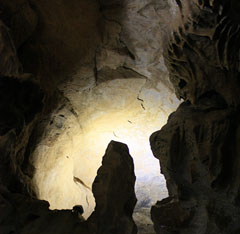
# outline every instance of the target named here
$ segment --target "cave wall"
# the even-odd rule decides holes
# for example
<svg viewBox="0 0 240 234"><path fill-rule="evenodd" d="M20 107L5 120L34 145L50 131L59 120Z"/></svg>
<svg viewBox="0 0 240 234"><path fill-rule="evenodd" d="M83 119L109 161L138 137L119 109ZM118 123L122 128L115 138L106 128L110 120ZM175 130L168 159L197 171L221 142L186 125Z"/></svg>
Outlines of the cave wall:
<svg viewBox="0 0 240 234"><path fill-rule="evenodd" d="M73 210L55 210L53 211L49 209L49 203L32 197L27 196L22 193L11 191L1 182L0 187L0 209L1 213L0 220L0 233L4 234L13 233L50 233L73 233L92 234L96 233L100 234L115 233L137 234L137 228L132 218L133 209L136 203L136 198L134 190L135 178L133 162L132 158L129 153L128 147L124 144L112 141L108 146L105 154L103 157L102 165L99 169L93 184L93 191L97 205L90 218L86 222L82 215L81 208L76 206ZM119 180L119 174L123 175Z"/></svg>
<svg viewBox="0 0 240 234"><path fill-rule="evenodd" d="M160 161L162 172L165 176L170 197L158 202L152 207L151 215L157 233L229 233L234 234L240 232L239 219L239 149L238 145L239 135L239 45L239 15L235 12L239 12L239 3L235 1L177 1L179 8L178 24L172 29L172 33L165 36L169 39L166 44L165 57L166 64L170 72L170 79L174 85L176 94L185 100L169 118L168 123L159 131L154 133L150 139L153 153Z"/></svg>
<svg viewBox="0 0 240 234"><path fill-rule="evenodd" d="M176 11L170 9L170 2L146 1L140 3L136 1L62 1L50 1L18 0L10 1L0 0L1 15L0 30L1 50L0 66L1 112L0 127L1 137L0 141L1 149L1 216L0 229L2 233L65 233L70 230L74 233L94 233L101 229L101 223L94 224L99 216L95 215L93 221L81 223L76 215L70 210L60 211L50 211L48 202L36 200L38 191L34 185L33 180L36 168L33 163L37 160L45 162L46 169L50 166L42 153L49 146L54 147L56 142L60 143L69 138L69 128L73 130L70 135L81 129L81 123L94 108L92 107L83 109L83 105L90 106L88 99L84 102L91 92L100 93L102 86L110 87L120 85L122 80L124 98L130 90L125 87L137 84L138 89L134 90L134 97L139 109L147 108L153 111L151 96L147 103L147 98L153 90L156 95L159 109L162 105L165 112L161 117L165 119L170 112L179 104L173 94L173 88L168 79L168 72L163 61L161 46L162 42L161 31L165 30L165 15L172 15ZM119 211L115 216L115 221L110 225L109 232L114 228L119 227L118 218L124 224L122 232L131 233L136 233L136 229L131 217L135 199L131 193L132 203L126 214L122 211L126 205L124 199L119 205ZM130 187L124 195L126 197L133 187L133 181ZM38 150L41 151L37 158L33 157ZM151 28L143 34L149 23ZM65 227L58 225L64 223ZM60 152L62 147L57 147ZM104 95L99 96L104 99ZM114 97L113 93L109 96Z"/></svg>
<svg viewBox="0 0 240 234"><path fill-rule="evenodd" d="M128 188L118 184L127 190L115 211L108 211L106 203L98 208L101 201L96 201L96 209L87 222L82 222L72 210L58 211L50 211L48 202L36 200L37 189L33 186L34 164L36 160L44 163L47 146L53 148L53 155L63 149L54 146L56 142L64 142L81 129L82 123L95 108L89 106L89 93L98 94L92 99L93 104L98 97L105 98L101 93L101 87L122 84L131 85L135 82L139 87L135 100L142 107L152 110L152 101L147 102L146 96L153 91L157 93L160 102L166 117L180 103L172 96L173 90L184 103L170 116L167 124L160 131L153 134L150 139L153 153L160 161L162 172L166 178L169 196L152 207L151 215L157 233L168 233L235 234L239 233L239 154L238 150L239 86L239 3L233 0L229 1L198 0L190 1L120 1L116 0L84 1L52 1L18 0L10 1L0 0L0 52L0 89L1 93L0 108L0 135L1 169L0 173L1 215L1 233L65 233L70 230L74 233L97 233L99 229L105 234L119 231L120 223L124 228L120 233L136 233L136 228L131 217L135 203L135 197L132 190L134 182L133 167L128 171L130 183ZM115 218L110 224L102 226L110 214ZM123 149L122 153L131 161L125 146L117 146ZM103 210L106 211L103 222L99 223ZM117 166L113 163L107 170L111 170ZM123 92L127 96L129 89L125 88ZM124 210L129 203L130 198L130 210ZM68 162L66 152L62 152ZM58 223L66 223L64 227ZM125 102L117 99L120 104Z"/></svg>
<svg viewBox="0 0 240 234"><path fill-rule="evenodd" d="M150 149L147 137L164 124L169 114L176 109L179 102L173 93L173 88L168 79L168 73L163 62L162 51L162 39L161 32L165 30L166 16L172 10L168 2L147 1L143 3L136 1L127 1L119 3L102 1L89 4L85 1L67 3L63 1L58 3L58 7L51 3L30 1L32 7L39 15L39 24L30 40L20 50L19 55L26 70L35 74L36 79L40 80L42 88L47 92L46 103L42 116L31 137L29 147L29 161L36 169L31 173L33 189L39 199L49 200L52 209L70 209L76 203L81 203L84 207L86 218L90 215L94 208L94 199L90 189L108 142L112 139L127 143L126 136L133 142L134 134L145 135L141 141L132 144L145 144ZM142 161L138 167L144 168L149 162L145 156L152 153L140 150L135 153L142 157ZM150 193L150 189L147 193L139 192L144 200ZM87 187L81 185L73 178L80 178ZM148 31L142 30L152 23ZM78 8L83 12L79 14ZM140 127L147 124L148 127ZM135 150L136 146L131 151Z"/></svg>

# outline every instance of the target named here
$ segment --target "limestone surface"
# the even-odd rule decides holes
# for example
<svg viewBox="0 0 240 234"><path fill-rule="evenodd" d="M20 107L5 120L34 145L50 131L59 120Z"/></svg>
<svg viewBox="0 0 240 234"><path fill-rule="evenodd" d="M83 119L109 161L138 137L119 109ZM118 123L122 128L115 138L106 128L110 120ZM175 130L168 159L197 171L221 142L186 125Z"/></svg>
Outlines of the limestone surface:
<svg viewBox="0 0 240 234"><path fill-rule="evenodd" d="M236 13L240 5L234 1L204 1L177 1L180 14L176 20L176 26L169 35L166 35L167 41L164 54L166 63L170 73L170 79L174 86L177 95L185 100L175 112L171 114L166 125L159 131L153 134L150 139L154 155L160 160L161 170L166 179L169 194L169 198L158 202L151 208L151 216L157 233L166 234L175 233L184 234L193 233L206 234L211 233L232 234L239 233L240 229L239 196L239 148L237 143L239 139L239 75L239 17Z"/></svg>
<svg viewBox="0 0 240 234"><path fill-rule="evenodd" d="M160 161L162 173L165 175L169 194L169 198L162 200L152 207L151 214L155 227L156 233L173 233L177 232L182 233L236 233L240 230L239 223L240 218L238 197L239 198L239 178L238 174L239 158L239 150L237 146L234 146L234 142L238 141L239 133L238 123L234 121L239 114L230 109L218 106L210 105L211 99L208 99L208 106L193 106L184 102L176 112L172 114L167 123L159 132L154 133L151 137L151 143L154 154Z"/></svg>

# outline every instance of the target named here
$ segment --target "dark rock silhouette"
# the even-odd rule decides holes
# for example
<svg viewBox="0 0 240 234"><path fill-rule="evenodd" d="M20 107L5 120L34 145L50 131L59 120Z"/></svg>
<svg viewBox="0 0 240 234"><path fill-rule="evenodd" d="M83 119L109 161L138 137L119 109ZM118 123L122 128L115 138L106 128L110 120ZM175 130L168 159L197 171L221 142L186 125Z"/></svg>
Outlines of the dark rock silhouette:
<svg viewBox="0 0 240 234"><path fill-rule="evenodd" d="M111 141L108 146L105 154L103 157L102 165L99 169L93 184L93 192L96 202L96 206L95 210L88 220L92 229L94 230L94 233L103 234L119 234L123 233L128 234L137 234L137 228L132 218L134 208L137 201L134 190L135 180L133 160L129 154L128 147L124 144L115 141Z"/></svg>

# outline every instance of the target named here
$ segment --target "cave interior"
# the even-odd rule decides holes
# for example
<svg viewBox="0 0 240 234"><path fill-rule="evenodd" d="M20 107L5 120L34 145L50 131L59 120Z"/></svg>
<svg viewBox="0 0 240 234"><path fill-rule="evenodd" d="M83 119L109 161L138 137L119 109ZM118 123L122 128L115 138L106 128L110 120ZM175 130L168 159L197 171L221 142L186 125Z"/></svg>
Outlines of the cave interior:
<svg viewBox="0 0 240 234"><path fill-rule="evenodd" d="M240 138L240 72L240 2L236 0L125 0L0 0L0 234L184 234L240 234L240 148L238 142Z"/></svg>

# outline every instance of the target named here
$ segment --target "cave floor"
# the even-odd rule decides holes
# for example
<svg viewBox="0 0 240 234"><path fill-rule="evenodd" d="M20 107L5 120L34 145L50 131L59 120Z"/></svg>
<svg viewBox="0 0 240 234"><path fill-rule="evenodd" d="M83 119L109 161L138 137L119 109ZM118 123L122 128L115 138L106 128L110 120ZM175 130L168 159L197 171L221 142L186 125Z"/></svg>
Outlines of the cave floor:
<svg viewBox="0 0 240 234"><path fill-rule="evenodd" d="M138 228L138 234L155 234L155 233L154 229L153 224L150 217L150 209L152 208L148 207L150 208L143 208L135 209L133 216L133 218Z"/></svg>

